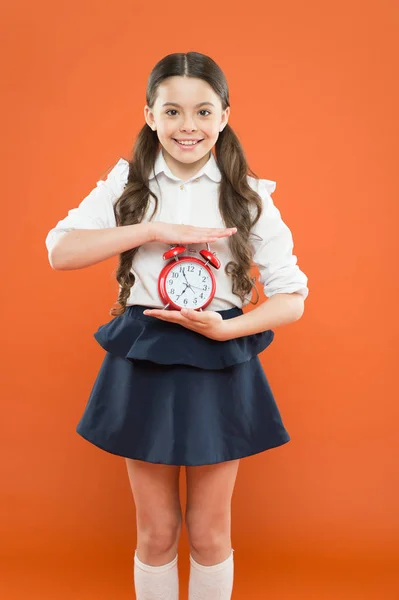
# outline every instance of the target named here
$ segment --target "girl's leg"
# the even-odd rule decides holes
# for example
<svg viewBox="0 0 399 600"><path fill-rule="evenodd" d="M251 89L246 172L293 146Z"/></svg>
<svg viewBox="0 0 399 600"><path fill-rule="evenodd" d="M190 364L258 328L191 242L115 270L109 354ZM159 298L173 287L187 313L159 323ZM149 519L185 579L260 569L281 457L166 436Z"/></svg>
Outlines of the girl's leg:
<svg viewBox="0 0 399 600"><path fill-rule="evenodd" d="M179 482L180 466L161 465L130 459L125 459L130 483L136 508L137 536L137 546L134 559L134 580L137 600L178 600L178 583L177 551L182 525L182 515L179 494Z"/></svg>
<svg viewBox="0 0 399 600"><path fill-rule="evenodd" d="M186 467L187 479L187 506L185 518L191 551L190 560L189 600L211 600L216 597L221 600L230 600L232 591L234 570L233 563L233 550L231 544L231 500L238 471L239 459L218 464L195 467Z"/></svg>

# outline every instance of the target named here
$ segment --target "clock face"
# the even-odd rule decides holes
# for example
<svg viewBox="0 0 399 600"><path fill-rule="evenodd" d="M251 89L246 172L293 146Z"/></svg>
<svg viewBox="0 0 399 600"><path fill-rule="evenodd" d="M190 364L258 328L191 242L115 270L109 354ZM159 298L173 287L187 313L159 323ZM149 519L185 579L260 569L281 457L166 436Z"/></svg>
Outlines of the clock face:
<svg viewBox="0 0 399 600"><path fill-rule="evenodd" d="M189 261L180 261L175 263L169 271L165 279L165 286L166 292L171 300L177 305L182 308L199 308L206 304L212 294L213 285L212 284L212 277L208 270L200 263Z"/></svg>

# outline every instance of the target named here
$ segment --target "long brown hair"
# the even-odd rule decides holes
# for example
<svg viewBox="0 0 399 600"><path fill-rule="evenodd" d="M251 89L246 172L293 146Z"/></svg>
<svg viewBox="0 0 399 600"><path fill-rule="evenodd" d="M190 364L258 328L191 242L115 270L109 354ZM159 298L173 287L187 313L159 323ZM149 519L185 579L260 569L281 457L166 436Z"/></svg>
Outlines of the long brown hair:
<svg viewBox="0 0 399 600"><path fill-rule="evenodd" d="M233 259L225 267L225 272L232 277L232 291L243 301L253 288L257 291L255 284L256 278L250 278L249 271L252 265L252 253L249 239L251 227L258 221L262 210L262 200L247 182L248 171L254 178L259 179L248 166L243 149L233 129L227 124L219 135L215 145L215 157L222 176L219 188L219 210L226 227L237 227L237 232L228 239L229 248ZM155 207L151 217L155 214L159 201L149 186L149 178L160 146L157 134L146 123L138 133L129 165L128 179L124 189L114 206L116 219L118 226L135 224L140 222L145 215L151 194L155 201ZM146 104L153 109L158 87L163 80L171 76L180 76L200 78L206 81L220 97L223 111L230 106L228 84L223 72L211 57L195 52L168 54L155 65L149 76L146 93ZM117 303L110 311L111 315L118 316L124 313L131 289L136 279L131 269L134 257L139 248L135 247L120 254L116 277L120 287ZM252 216L252 207L256 208L256 216ZM259 297L257 293L257 300L251 304L257 304Z"/></svg>

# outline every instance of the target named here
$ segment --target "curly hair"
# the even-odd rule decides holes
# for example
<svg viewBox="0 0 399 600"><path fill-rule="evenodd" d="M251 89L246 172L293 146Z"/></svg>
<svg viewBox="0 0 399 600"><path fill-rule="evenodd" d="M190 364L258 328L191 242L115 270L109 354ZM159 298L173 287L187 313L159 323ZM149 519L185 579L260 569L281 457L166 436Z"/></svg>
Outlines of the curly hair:
<svg viewBox="0 0 399 600"><path fill-rule="evenodd" d="M247 182L247 173L259 179L248 166L243 149L237 136L232 128L227 124L220 134L215 144L215 158L222 177L219 186L219 211L226 227L237 227L237 232L228 239L229 249L233 258L225 267L225 273L232 277L232 292L240 297L241 301L255 289L258 298L251 304L257 304L259 297L255 283L257 277L251 278L249 272L252 265L252 251L250 241L251 229L258 220L262 211L262 202L260 197ZM146 213L151 195L156 203L151 218L157 210L158 199L149 186L149 179L159 148L158 134L145 124L139 132L134 145L132 157L129 161L128 179L124 189L114 206L117 226L138 224ZM149 76L146 93L146 102L151 109L154 105L158 87L162 81L171 76L180 76L200 78L206 81L220 97L223 111L230 105L228 85L225 76L214 60L203 54L195 52L168 54L155 65ZM124 313L131 289L135 282L135 276L132 270L133 259L139 248L136 247L120 253L116 277L120 287L117 301L110 311L111 316L118 316Z"/></svg>

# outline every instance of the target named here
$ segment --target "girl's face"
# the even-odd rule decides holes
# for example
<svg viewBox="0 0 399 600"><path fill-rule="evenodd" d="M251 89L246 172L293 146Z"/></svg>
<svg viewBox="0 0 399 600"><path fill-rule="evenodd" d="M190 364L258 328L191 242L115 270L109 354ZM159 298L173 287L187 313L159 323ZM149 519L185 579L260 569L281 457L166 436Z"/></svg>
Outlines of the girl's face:
<svg viewBox="0 0 399 600"><path fill-rule="evenodd" d="M209 152L217 141L220 132L227 123L230 111L230 106L223 112L220 98L209 84L202 79L179 76L173 76L166 79L159 85L156 100L152 110L146 105L144 110L146 122L152 129L157 131L158 138L164 150L164 157L173 172L178 176L199 170L209 160ZM194 141L195 145L181 145L178 141L190 141Z"/></svg>

